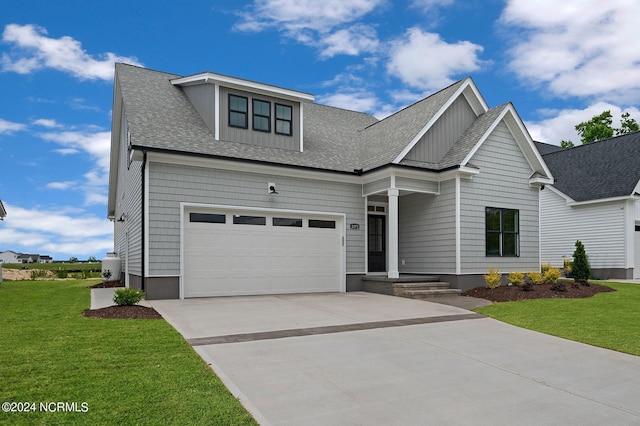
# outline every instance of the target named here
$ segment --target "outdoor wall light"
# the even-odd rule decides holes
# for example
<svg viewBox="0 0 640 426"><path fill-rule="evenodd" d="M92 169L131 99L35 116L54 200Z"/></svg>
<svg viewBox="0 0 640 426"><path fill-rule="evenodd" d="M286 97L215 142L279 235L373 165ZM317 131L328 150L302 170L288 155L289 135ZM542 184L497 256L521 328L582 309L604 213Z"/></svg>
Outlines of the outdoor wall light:
<svg viewBox="0 0 640 426"><path fill-rule="evenodd" d="M276 190L275 183L268 183L268 194L271 195L277 195L278 193Z"/></svg>

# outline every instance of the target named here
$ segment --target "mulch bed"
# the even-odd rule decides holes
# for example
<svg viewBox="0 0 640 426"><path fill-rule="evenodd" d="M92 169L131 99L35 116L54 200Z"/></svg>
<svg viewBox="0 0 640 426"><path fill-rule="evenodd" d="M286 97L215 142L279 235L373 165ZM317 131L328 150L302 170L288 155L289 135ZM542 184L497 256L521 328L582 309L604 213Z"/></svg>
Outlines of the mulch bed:
<svg viewBox="0 0 640 426"><path fill-rule="evenodd" d="M560 291L552 289L555 284L546 284L534 285L532 291L524 291L523 287L513 286L502 286L492 289L485 287L481 287L475 288L463 293L464 296L468 296L485 299L494 302L504 302L548 298L583 298L590 297L598 293L616 291L609 287L597 284L591 283L587 285L571 282L565 283L566 291Z"/></svg>
<svg viewBox="0 0 640 426"><path fill-rule="evenodd" d="M107 307L93 310L88 309L82 312L83 316L92 318L111 319L162 319L162 316L152 308L138 305L124 306L119 306L115 305Z"/></svg>
<svg viewBox="0 0 640 426"><path fill-rule="evenodd" d="M125 287L123 283L119 281L114 281L116 282L102 282L88 287L91 288L114 288Z"/></svg>

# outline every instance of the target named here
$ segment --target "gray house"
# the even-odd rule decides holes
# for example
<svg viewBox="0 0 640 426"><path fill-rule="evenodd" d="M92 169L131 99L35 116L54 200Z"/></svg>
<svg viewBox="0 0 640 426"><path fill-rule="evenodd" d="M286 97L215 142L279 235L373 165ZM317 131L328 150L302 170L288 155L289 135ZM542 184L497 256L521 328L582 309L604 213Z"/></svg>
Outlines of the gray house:
<svg viewBox="0 0 640 426"><path fill-rule="evenodd" d="M557 182L541 192L541 252L543 261L561 267L565 258L572 259L575 241L580 239L585 245L594 278L616 278L627 279L640 277L640 133L633 133L567 149L536 143Z"/></svg>
<svg viewBox="0 0 640 426"><path fill-rule="evenodd" d="M312 94L208 72L185 77L117 63L115 73L108 215L114 222L114 250L121 256L126 285L145 290L149 299L360 290L364 277L372 276L396 279L402 274L431 274L461 289L484 285L482 276L491 265L504 270L539 270L539 189L554 180L512 104L489 108L472 79L468 77L382 120L363 113L316 104Z"/></svg>

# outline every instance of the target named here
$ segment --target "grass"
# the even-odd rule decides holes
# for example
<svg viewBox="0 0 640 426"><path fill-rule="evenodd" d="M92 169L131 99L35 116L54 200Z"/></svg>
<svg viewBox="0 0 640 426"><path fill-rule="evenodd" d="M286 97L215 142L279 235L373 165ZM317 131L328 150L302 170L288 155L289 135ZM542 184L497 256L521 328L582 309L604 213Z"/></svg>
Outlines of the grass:
<svg viewBox="0 0 640 426"><path fill-rule="evenodd" d="M176 424L257 424L179 334L165 320L112 320L85 318L80 314L90 304L90 290L86 287L98 281L23 281L0 283L0 378L0 402L36 402L36 412L0 412L0 424L135 424L139 425ZM39 412L39 402L76 402L80 408L83 401L89 409L85 412Z"/></svg>
<svg viewBox="0 0 640 426"><path fill-rule="evenodd" d="M640 356L640 285L634 284L606 282L597 282L615 288L617 292L600 293L591 298L579 299L543 299L493 304L476 310L477 312L510 324L556 336L622 352Z"/></svg>
<svg viewBox="0 0 640 426"><path fill-rule="evenodd" d="M54 263L41 263L19 264L2 263L2 268L9 269L27 269L32 270L36 269L58 271L56 270L79 271L88 271L90 272L101 271L101 262L95 263L61 263L58 262Z"/></svg>

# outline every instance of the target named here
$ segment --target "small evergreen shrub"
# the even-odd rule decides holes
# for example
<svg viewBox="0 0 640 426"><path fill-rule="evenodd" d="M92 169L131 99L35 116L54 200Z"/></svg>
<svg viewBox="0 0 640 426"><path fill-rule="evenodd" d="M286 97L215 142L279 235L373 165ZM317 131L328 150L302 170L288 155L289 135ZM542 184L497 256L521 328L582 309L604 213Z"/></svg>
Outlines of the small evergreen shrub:
<svg viewBox="0 0 640 426"><path fill-rule="evenodd" d="M502 276L499 270L500 269L495 269L491 266L488 271L488 274L484 275L484 278L488 288L493 289L498 287L502 284L501 283Z"/></svg>
<svg viewBox="0 0 640 426"><path fill-rule="evenodd" d="M543 277L542 273L534 271L529 271L531 272L527 272L527 277L531 282L532 284L537 285L538 285L543 283Z"/></svg>
<svg viewBox="0 0 640 426"><path fill-rule="evenodd" d="M121 289L116 289L113 301L119 306L128 306L137 304L144 297L145 293L141 290L137 290L130 288L125 288Z"/></svg>
<svg viewBox="0 0 640 426"><path fill-rule="evenodd" d="M586 253L583 243L578 239L575 244L576 249L573 254L574 259L572 265L572 269L574 281L578 282L582 282L586 283L589 278L591 274L590 267Z"/></svg>
<svg viewBox="0 0 640 426"><path fill-rule="evenodd" d="M560 270L556 268L552 267L549 267L543 274L543 281L544 283L548 283L555 284L560 277Z"/></svg>
<svg viewBox="0 0 640 426"><path fill-rule="evenodd" d="M521 286L524 282L524 275L522 272L516 271L512 271L514 272L510 272L508 276L508 280L511 285L517 286Z"/></svg>

